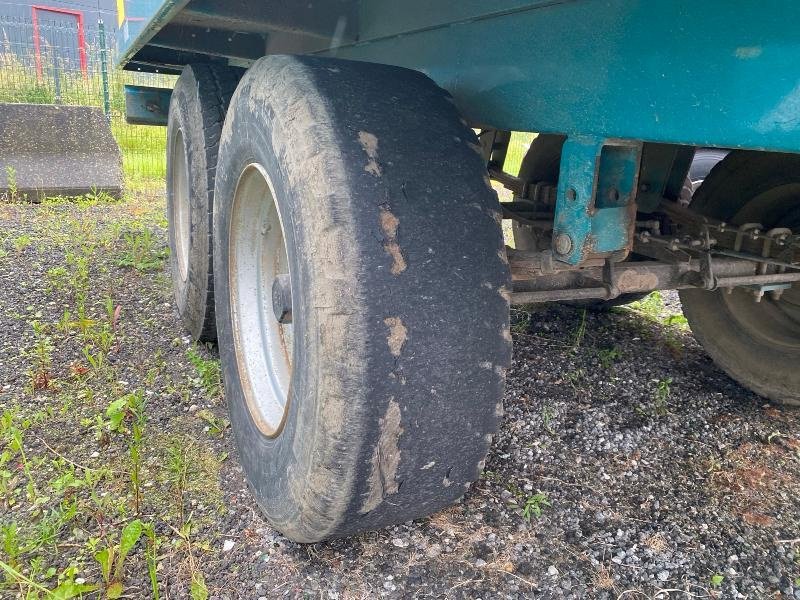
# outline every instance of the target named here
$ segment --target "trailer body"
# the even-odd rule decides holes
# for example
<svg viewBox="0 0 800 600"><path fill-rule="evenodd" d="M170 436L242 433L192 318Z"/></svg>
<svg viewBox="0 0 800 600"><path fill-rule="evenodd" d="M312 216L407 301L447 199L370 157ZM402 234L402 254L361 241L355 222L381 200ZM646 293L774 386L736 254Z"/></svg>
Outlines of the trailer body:
<svg viewBox="0 0 800 600"><path fill-rule="evenodd" d="M740 2L734 11L725 0L701 2L609 0L518 0L443 2L374 0L367 2L326 1L310 4L238 0L224 4L207 0L168 0L162 3L142 2L142 12L135 16L142 30L122 41L120 60L127 68L178 73L184 63L221 60L244 66L266 54L315 54L404 66L424 72L451 93L469 122L505 130L564 133L707 146L800 151L800 80L795 73L800 55L795 26L800 18L800 6L786 0L766 6ZM134 32L130 14L127 31Z"/></svg>

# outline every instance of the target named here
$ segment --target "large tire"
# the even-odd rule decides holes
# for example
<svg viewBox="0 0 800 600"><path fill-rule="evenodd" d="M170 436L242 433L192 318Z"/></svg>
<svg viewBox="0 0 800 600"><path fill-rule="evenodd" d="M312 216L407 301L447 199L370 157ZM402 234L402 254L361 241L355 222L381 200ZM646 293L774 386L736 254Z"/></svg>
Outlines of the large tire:
<svg viewBox="0 0 800 600"><path fill-rule="evenodd" d="M170 105L167 138L167 194L173 290L179 314L184 326L195 340L212 341L216 339L216 329L213 294L213 264L211 234L215 178L220 137L230 99L244 71L239 69L210 64L187 65L176 83Z"/></svg>
<svg viewBox="0 0 800 600"><path fill-rule="evenodd" d="M769 399L782 403L800 405L800 289L795 285L777 300L768 293L758 304L751 290L737 289L729 294L722 290L710 291L691 289L679 291L684 313L695 336L714 361L728 374L744 386ZM711 171L694 196L691 207L701 214L738 225L748 222L759 222L767 229L774 227L788 227L797 232L800 228L800 155L737 151L731 153Z"/></svg>
<svg viewBox="0 0 800 600"><path fill-rule="evenodd" d="M229 410L242 464L257 501L271 524L293 540L310 543L425 516L456 501L478 476L502 412L502 391L511 353L508 296L509 276L500 225L499 203L488 183L474 132L461 120L448 94L419 72L389 66L312 57L269 56L258 61L244 77L230 107L220 152L214 217L215 281L219 344ZM274 314L291 311L291 324L278 323ZM292 299L278 312L276 303L285 301L288 280ZM280 279L283 292L272 296Z"/></svg>

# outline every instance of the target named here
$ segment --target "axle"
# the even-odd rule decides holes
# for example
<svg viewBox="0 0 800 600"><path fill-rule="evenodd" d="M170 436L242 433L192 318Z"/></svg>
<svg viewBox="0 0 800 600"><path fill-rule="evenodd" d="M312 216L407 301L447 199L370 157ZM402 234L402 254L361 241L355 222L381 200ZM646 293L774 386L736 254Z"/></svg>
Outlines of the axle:
<svg viewBox="0 0 800 600"><path fill-rule="evenodd" d="M647 261L616 264L608 262L604 265L553 271L551 261L545 252L524 252L508 249L509 261L514 282L511 298L512 304L524 304L557 301L587 299L612 299L622 294L648 292L656 290L696 288L710 289L752 286L757 289L781 289L800 281L800 271L764 273L760 275L758 264L750 260L724 258L690 259L679 263L671 264L658 261ZM541 274L531 278L537 272Z"/></svg>

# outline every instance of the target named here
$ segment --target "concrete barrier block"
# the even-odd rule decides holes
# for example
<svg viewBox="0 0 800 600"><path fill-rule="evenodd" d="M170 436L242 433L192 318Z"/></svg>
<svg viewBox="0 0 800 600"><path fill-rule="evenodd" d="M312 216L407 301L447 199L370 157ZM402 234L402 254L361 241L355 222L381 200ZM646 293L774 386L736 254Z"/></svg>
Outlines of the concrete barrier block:
<svg viewBox="0 0 800 600"><path fill-rule="evenodd" d="M15 181L17 194L33 201L55 196L76 196L98 191L118 198L122 195L123 179L121 152L112 134L109 122L101 109L92 107L19 104L0 104L0 195L7 194Z"/></svg>

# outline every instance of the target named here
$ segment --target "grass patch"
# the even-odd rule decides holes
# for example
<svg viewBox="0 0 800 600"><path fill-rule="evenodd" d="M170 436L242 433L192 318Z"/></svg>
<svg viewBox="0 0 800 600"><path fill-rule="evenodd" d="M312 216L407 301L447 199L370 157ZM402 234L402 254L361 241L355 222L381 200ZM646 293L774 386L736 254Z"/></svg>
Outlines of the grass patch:
<svg viewBox="0 0 800 600"><path fill-rule="evenodd" d="M2 316L19 338L19 350L4 357L4 369L22 374L0 400L0 597L41 598L116 597L158 597L166 591L158 575L165 562L179 565L179 583L186 595L210 595L203 573L204 563L214 552L210 536L219 514L224 511L219 472L227 457L218 441L228 435L228 424L216 411L221 395L219 364L198 350L160 344L158 351L143 348L151 338L138 332L149 316L165 311L159 275L167 253L162 199L145 197L137 202L107 202L98 197L77 202L54 198L37 206L7 205L4 215L14 227L0 241L7 254L2 267L17 263L20 285L32 290L30 306L10 306ZM175 400L173 388L181 399L200 391L209 397L202 414L163 408Z"/></svg>
<svg viewBox="0 0 800 600"><path fill-rule="evenodd" d="M221 365L218 359L209 358L205 358L194 348L189 348L186 354L187 358L195 369L197 374L197 381L205 391L209 398L214 398L221 396L222 390Z"/></svg>
<svg viewBox="0 0 800 600"><path fill-rule="evenodd" d="M523 159L531 143L537 136L538 134L522 132L513 132L511 136L504 166L504 170L512 175L517 176Z"/></svg>
<svg viewBox="0 0 800 600"><path fill-rule="evenodd" d="M658 291L654 291L641 300L633 302L624 307L613 309L618 312L632 311L644 317L646 321L661 326L661 331L663 342L674 356L679 357L683 352L684 337L689 330L689 325L683 314L670 312L664 302L663 295Z"/></svg>

